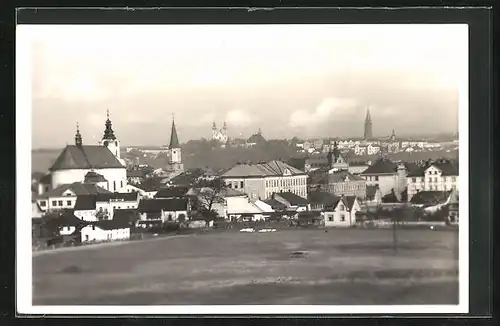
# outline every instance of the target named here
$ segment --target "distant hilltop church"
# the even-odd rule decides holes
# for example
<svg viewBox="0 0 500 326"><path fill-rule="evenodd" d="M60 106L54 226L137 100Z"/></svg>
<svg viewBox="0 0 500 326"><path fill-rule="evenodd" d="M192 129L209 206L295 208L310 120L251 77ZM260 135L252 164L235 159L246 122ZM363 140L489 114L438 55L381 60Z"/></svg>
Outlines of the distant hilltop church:
<svg viewBox="0 0 500 326"><path fill-rule="evenodd" d="M76 128L75 141L74 145L68 145L64 148L50 168L49 173L40 180L39 195L57 188L64 185L75 183L93 183L111 192L117 192L121 189L127 186L126 167L124 162L120 157L120 142L114 133L108 110L105 125L104 135L97 145L84 145L82 135L78 123Z"/></svg>
<svg viewBox="0 0 500 326"><path fill-rule="evenodd" d="M212 140L219 142L221 145L225 146L229 139L228 136L228 131L227 126L225 121L222 128L223 129L218 129L215 122L213 122L212 131Z"/></svg>

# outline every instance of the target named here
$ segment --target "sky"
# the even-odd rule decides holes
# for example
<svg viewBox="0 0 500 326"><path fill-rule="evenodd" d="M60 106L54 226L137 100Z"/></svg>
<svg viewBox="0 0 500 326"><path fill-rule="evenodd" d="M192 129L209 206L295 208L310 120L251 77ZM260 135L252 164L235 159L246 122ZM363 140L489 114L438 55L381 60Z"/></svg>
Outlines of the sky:
<svg viewBox="0 0 500 326"><path fill-rule="evenodd" d="M174 114L180 142L186 142L191 139L211 138L213 121L220 127L227 122L230 137L247 137L261 129L265 138L362 137L366 109L370 108L374 136L388 136L394 128L397 135L458 132L458 93L468 80L468 33L466 25L407 25L163 25L129 26L69 25L21 26L29 30L30 65L32 108L32 147L60 147L73 142L77 121L85 144L95 144L102 136L108 108L116 135L124 145L163 145L169 142L171 122Z"/></svg>

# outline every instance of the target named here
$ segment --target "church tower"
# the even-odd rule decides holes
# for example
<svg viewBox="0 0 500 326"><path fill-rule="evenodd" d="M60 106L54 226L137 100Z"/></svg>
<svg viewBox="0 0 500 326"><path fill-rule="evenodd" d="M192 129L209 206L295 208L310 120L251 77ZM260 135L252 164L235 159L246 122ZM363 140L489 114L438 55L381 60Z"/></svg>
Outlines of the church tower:
<svg viewBox="0 0 500 326"><path fill-rule="evenodd" d="M79 125L77 122L76 128L77 128L75 136L75 145L80 148L81 148L83 144L82 137L79 130Z"/></svg>
<svg viewBox="0 0 500 326"><path fill-rule="evenodd" d="M181 154L181 150L176 129L175 122L174 118L172 118L172 123L170 141L168 152L168 160L169 170L176 172L179 171L183 171L183 167Z"/></svg>
<svg viewBox="0 0 500 326"><path fill-rule="evenodd" d="M213 122L212 131L212 140L218 140L218 132L217 127L215 121Z"/></svg>
<svg viewBox="0 0 500 326"><path fill-rule="evenodd" d="M112 152L119 161L121 161L120 154L120 145L119 141L116 137L112 128L112 123L109 117L109 110L107 110L107 119L105 123L105 129L103 137L99 143L99 145L106 147Z"/></svg>
<svg viewBox="0 0 500 326"><path fill-rule="evenodd" d="M365 140L369 140L373 138L372 131L372 123L371 118L370 111L368 108L367 111L364 126L364 138Z"/></svg>

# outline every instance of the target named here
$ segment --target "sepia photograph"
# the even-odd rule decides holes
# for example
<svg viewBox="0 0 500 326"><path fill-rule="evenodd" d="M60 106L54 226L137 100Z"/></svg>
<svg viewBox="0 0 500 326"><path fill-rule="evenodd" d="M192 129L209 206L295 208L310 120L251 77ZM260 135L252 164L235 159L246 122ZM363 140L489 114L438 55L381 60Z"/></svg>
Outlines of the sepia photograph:
<svg viewBox="0 0 500 326"><path fill-rule="evenodd" d="M17 114L28 118L18 130L27 140L26 159L17 164L23 199L18 201L18 268L18 305L37 313L260 313L282 313L467 312L468 296L468 26L464 24L390 24L88 25L46 25L18 25L17 30L18 89Z"/></svg>

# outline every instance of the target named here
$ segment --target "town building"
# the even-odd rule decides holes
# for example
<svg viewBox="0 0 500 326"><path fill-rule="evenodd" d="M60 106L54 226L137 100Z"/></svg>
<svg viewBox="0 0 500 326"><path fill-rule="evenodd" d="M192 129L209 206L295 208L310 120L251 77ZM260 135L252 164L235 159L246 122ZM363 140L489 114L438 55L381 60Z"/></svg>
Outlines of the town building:
<svg viewBox="0 0 500 326"><path fill-rule="evenodd" d="M417 169L407 175L408 193L409 202L414 195L421 191L448 191L454 189L459 190L459 173L458 164L446 159L441 159L434 162L429 162L424 166Z"/></svg>
<svg viewBox="0 0 500 326"><path fill-rule="evenodd" d="M400 198L402 192L406 186L406 180L407 168L404 163L397 164L383 157L376 161L362 173L359 175L366 180L366 185L369 186L377 185L379 188L383 196L390 193L394 190L397 197Z"/></svg>
<svg viewBox="0 0 500 326"><path fill-rule="evenodd" d="M359 176L354 175L345 170L340 171L330 171L327 176L328 180L327 186L326 190L334 195L339 196L355 196L363 200L366 196L366 189L367 181L363 178Z"/></svg>
<svg viewBox="0 0 500 326"><path fill-rule="evenodd" d="M49 170L49 174L41 180L39 187L39 194L56 188L65 184L71 184L77 182L84 182L90 171L93 176L100 175L103 188L113 192L123 187L127 184L126 168L123 162L120 158L120 147L119 142L114 133L108 116L105 125L105 130L103 138L99 143L101 145L84 145L82 137L78 125L75 137L75 144L66 146L57 158Z"/></svg>
<svg viewBox="0 0 500 326"><path fill-rule="evenodd" d="M278 210L283 209L284 204L284 210L291 212L298 212L309 211L311 208L307 199L294 193L288 191L286 192L280 191L282 192L274 193L272 194L268 201L264 201L274 209Z"/></svg>
<svg viewBox="0 0 500 326"><path fill-rule="evenodd" d="M213 122L212 131L212 140L218 142L223 147L225 147L229 140L228 135L228 131L227 126L225 121L221 129L218 129L215 122Z"/></svg>
<svg viewBox="0 0 500 326"><path fill-rule="evenodd" d="M250 200L247 194L231 188L225 188L221 195L223 199L219 204L219 202L213 203L213 208L218 214L220 216L227 220L238 220L255 221L264 219L264 210L259 207L255 201Z"/></svg>
<svg viewBox="0 0 500 326"><path fill-rule="evenodd" d="M90 223L85 226L81 229L81 242L97 242L106 241L121 240L125 240L130 238L130 226L128 221L119 219L106 220Z"/></svg>
<svg viewBox="0 0 500 326"><path fill-rule="evenodd" d="M73 209L79 196L103 194L109 194L112 193L94 184L75 182L71 184L63 184L52 190L41 195L36 198L37 205L42 212L45 213L52 211L67 209Z"/></svg>
<svg viewBox="0 0 500 326"><path fill-rule="evenodd" d="M251 200L264 199L269 198L273 193L282 192L292 192L304 198L307 196L307 174L281 161L273 161L254 164L238 164L220 176L227 187L242 191L248 195Z"/></svg>
<svg viewBox="0 0 500 326"><path fill-rule="evenodd" d="M171 222L178 221L187 220L190 209L188 199L180 198L170 198L166 199L163 198L159 199L144 199L140 200L138 210L140 218L143 221Z"/></svg>
<svg viewBox="0 0 500 326"><path fill-rule="evenodd" d="M382 193L378 185L369 185L371 186L366 186L366 196L364 200L364 204L375 205L380 205L382 202Z"/></svg>
<svg viewBox="0 0 500 326"><path fill-rule="evenodd" d="M184 167L182 162L182 158L181 149L179 141L174 118L172 118L171 134L167 154L168 159L167 166L165 171L169 173L180 173L184 171Z"/></svg>
<svg viewBox="0 0 500 326"><path fill-rule="evenodd" d="M88 221L107 220L114 219L115 211L123 209L137 209L140 198L138 193L101 193L101 194L79 195L73 208L75 216L82 220Z"/></svg>
<svg viewBox="0 0 500 326"><path fill-rule="evenodd" d="M313 211L319 211L324 220L324 227L353 227L356 223L356 213L361 210L360 204L355 196L336 196L328 192L320 191L314 191L309 194L309 202Z"/></svg>

